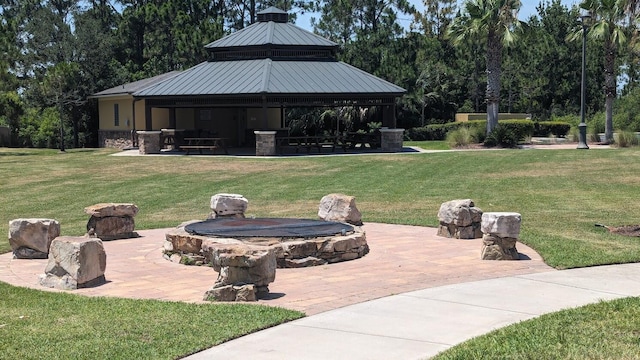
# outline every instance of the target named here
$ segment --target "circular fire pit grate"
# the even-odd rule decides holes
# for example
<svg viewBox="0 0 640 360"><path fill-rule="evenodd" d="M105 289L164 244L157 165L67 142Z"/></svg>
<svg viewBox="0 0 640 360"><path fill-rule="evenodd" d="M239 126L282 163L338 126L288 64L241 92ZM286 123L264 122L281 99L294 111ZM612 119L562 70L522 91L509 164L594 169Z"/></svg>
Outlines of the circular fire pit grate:
<svg viewBox="0 0 640 360"><path fill-rule="evenodd" d="M344 223L327 221L303 219L275 218L217 218L187 225L185 229L188 233L196 235L239 238L248 237L312 238L317 237L330 236L339 234L343 235L353 233L354 227Z"/></svg>

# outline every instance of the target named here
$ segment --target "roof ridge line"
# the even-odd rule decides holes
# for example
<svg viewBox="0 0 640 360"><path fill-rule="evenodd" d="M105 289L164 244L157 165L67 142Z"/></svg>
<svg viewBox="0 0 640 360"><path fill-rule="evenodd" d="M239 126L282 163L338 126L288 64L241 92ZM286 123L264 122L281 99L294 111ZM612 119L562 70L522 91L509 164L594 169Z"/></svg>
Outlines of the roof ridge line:
<svg viewBox="0 0 640 360"><path fill-rule="evenodd" d="M268 58L265 61L263 71L263 76L262 81L261 92L265 93L268 92L268 85L270 81L270 74L272 66L272 60Z"/></svg>
<svg viewBox="0 0 640 360"><path fill-rule="evenodd" d="M269 21L267 25L266 38L266 43L268 44L272 44L273 42L274 30L275 26L275 22L271 21Z"/></svg>

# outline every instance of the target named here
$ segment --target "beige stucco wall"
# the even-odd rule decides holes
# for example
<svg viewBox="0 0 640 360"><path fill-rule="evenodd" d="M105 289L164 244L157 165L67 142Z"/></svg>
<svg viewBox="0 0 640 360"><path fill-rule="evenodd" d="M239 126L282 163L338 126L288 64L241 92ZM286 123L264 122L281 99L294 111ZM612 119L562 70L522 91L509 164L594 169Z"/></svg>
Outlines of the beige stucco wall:
<svg viewBox="0 0 640 360"><path fill-rule="evenodd" d="M132 105L133 97L126 95L128 96L116 97L112 97L98 100L99 108L99 130L124 130L131 129L133 116L132 115ZM118 103L119 113L119 126L115 125L114 105Z"/></svg>
<svg viewBox="0 0 640 360"><path fill-rule="evenodd" d="M115 97L103 98L98 99L99 113L99 130L115 130L120 131L133 129L133 97L129 95ZM152 108L152 130L157 130L168 127L169 123L169 109ZM135 130L145 130L145 100L140 100L135 102ZM114 105L118 103L119 117L119 126L115 125Z"/></svg>

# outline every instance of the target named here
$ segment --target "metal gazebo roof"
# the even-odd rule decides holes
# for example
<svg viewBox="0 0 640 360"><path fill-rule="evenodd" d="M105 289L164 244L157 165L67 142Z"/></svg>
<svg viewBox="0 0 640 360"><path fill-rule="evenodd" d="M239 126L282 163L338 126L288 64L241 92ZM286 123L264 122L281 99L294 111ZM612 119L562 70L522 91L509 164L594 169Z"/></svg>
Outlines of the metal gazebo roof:
<svg viewBox="0 0 640 360"><path fill-rule="evenodd" d="M253 60L205 62L187 70L176 76L135 93L134 96L145 97L168 96L259 94L356 94L402 95L406 90L345 63L336 61L274 61L270 59L255 59Z"/></svg>

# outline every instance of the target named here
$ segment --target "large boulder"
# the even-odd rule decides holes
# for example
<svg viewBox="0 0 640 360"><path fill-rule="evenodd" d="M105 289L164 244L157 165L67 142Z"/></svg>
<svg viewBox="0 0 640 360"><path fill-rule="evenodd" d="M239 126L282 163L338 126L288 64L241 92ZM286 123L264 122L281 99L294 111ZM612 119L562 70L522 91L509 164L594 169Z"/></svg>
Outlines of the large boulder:
<svg viewBox="0 0 640 360"><path fill-rule="evenodd" d="M40 276L40 282L41 286L67 290L95 286L105 282L106 256L102 241L96 238L76 237L65 237L67 236L54 239L51 244L47 265L45 269L45 274Z"/></svg>
<svg viewBox="0 0 640 360"><path fill-rule="evenodd" d="M482 224L481 229L483 234L490 234L502 237L519 238L521 222L521 214L513 212L490 212L482 214Z"/></svg>
<svg viewBox="0 0 640 360"><path fill-rule="evenodd" d="M109 240L138 237L135 231L135 222L133 217L127 216L118 217L120 216L98 217L92 216L87 223L87 231L99 238L105 240Z"/></svg>
<svg viewBox="0 0 640 360"><path fill-rule="evenodd" d="M463 239L472 239L482 237L482 232L480 228L482 217L482 210L476 207L471 199L459 199L446 202L441 204L438 214L439 225L437 235L445 237Z"/></svg>
<svg viewBox="0 0 640 360"><path fill-rule="evenodd" d="M91 216L87 224L87 234L95 236L103 240L109 240L138 237L135 231L135 223L134 218L140 209L136 205L128 203L100 203L85 208L83 211Z"/></svg>
<svg viewBox="0 0 640 360"><path fill-rule="evenodd" d="M212 212L209 218L226 217L238 217L243 218L248 205L248 200L243 196L239 194L228 194L222 193L211 196L210 207Z"/></svg>
<svg viewBox="0 0 640 360"><path fill-rule="evenodd" d="M362 225L362 216L355 203L355 197L342 194L328 194L321 199L318 212L319 218L328 221L346 222L358 226Z"/></svg>
<svg viewBox="0 0 640 360"><path fill-rule="evenodd" d="M212 248L211 260L213 268L220 274L212 288L205 293L204 300L233 301L251 301L265 296L269 293L268 284L275 280L276 264L276 257L274 249L270 247L256 247L239 244L235 245L229 244L219 248Z"/></svg>
<svg viewBox="0 0 640 360"><path fill-rule="evenodd" d="M60 225L58 221L51 219L20 218L9 221L9 242L14 254L15 258L32 258L43 259L47 258L52 240L60 235Z"/></svg>
<svg viewBox="0 0 640 360"><path fill-rule="evenodd" d="M491 212L482 214L482 222L481 227L483 234L483 245L481 255L481 259L486 260L519 260L519 254L516 248L516 244L519 237L521 222L521 214L512 212Z"/></svg>
<svg viewBox="0 0 640 360"><path fill-rule="evenodd" d="M93 205L84 208L85 213L91 216L100 218L105 217L121 217L126 216L135 217L139 210L139 209L135 204L127 203L101 203Z"/></svg>

